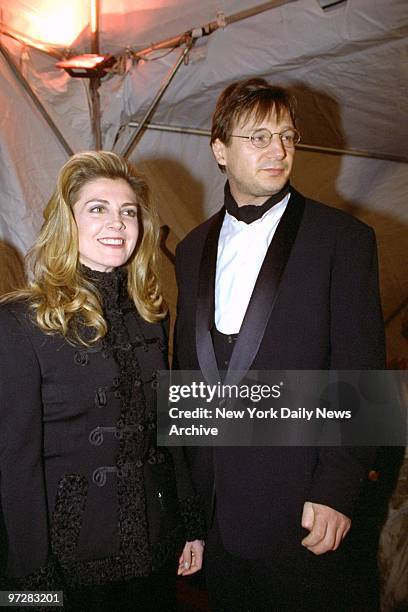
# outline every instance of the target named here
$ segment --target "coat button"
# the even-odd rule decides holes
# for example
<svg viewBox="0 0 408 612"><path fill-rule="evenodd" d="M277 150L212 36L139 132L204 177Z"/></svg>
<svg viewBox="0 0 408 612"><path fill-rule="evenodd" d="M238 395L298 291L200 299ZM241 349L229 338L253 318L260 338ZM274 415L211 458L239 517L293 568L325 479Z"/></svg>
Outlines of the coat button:
<svg viewBox="0 0 408 612"><path fill-rule="evenodd" d="M84 366L88 364L89 359L88 354L84 351L76 351L74 354L74 362L78 365Z"/></svg>

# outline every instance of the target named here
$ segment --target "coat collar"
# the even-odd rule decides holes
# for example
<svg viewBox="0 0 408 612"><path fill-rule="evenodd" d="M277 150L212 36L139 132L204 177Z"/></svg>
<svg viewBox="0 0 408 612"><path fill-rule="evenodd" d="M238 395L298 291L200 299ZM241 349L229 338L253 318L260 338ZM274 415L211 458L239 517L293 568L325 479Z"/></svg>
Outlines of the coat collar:
<svg viewBox="0 0 408 612"><path fill-rule="evenodd" d="M250 368L257 354L276 301L282 277L302 220L305 203L304 197L292 189L288 204L269 247L259 273L231 358L224 384L237 384ZM215 384L221 379L218 369L211 334L211 330L214 324L215 292L215 278L219 235L225 214L224 207L214 218L208 232L201 259L196 317L196 340L198 361L205 379L211 384Z"/></svg>
<svg viewBox="0 0 408 612"><path fill-rule="evenodd" d="M205 242L202 255L199 274L199 283L196 314L196 337L197 355L201 370L207 381L211 384L215 384L220 380L220 376L217 365L211 334L211 330L214 324L215 296L215 282L218 242L219 236L225 215L225 208L223 207L218 214L214 217Z"/></svg>

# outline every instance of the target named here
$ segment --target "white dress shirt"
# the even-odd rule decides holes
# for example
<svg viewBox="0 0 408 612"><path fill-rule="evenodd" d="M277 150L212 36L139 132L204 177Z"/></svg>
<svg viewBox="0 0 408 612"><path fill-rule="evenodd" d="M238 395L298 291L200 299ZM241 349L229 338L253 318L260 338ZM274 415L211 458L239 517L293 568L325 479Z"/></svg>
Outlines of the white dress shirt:
<svg viewBox="0 0 408 612"><path fill-rule="evenodd" d="M279 222L285 210L290 197L290 192L281 201L273 206L259 219L249 224L238 220L227 212L224 219L219 238L217 257L215 289L215 325L219 332L226 334L235 334L239 332L262 264Z"/></svg>

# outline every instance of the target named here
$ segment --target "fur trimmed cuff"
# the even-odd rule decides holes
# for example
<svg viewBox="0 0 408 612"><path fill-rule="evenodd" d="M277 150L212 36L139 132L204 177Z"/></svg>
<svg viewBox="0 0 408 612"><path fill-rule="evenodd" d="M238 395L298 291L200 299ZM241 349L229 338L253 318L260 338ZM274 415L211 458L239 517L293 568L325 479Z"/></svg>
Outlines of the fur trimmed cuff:
<svg viewBox="0 0 408 612"><path fill-rule="evenodd" d="M2 576L0 582L2 588L4 587L8 589L27 590L33 591L38 590L62 590L63 586L63 580L60 568L54 556L50 556L45 566L39 568L32 573L19 578L13 577Z"/></svg>
<svg viewBox="0 0 408 612"><path fill-rule="evenodd" d="M184 523L186 540L189 541L200 540L204 539L206 534L204 517L198 495L194 495L189 497L179 500L180 511Z"/></svg>

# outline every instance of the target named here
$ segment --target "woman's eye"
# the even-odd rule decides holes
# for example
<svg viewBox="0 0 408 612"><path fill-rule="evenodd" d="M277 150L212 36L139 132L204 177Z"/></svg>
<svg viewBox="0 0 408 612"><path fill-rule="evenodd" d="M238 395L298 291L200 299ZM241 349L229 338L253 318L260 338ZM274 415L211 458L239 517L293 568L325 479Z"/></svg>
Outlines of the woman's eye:
<svg viewBox="0 0 408 612"><path fill-rule="evenodd" d="M123 210L123 214L132 218L136 217L137 215L137 210L132 208L133 209L127 209Z"/></svg>
<svg viewBox="0 0 408 612"><path fill-rule="evenodd" d="M100 213L104 211L104 207L100 205L96 205L98 206L93 206L90 210L91 213Z"/></svg>

